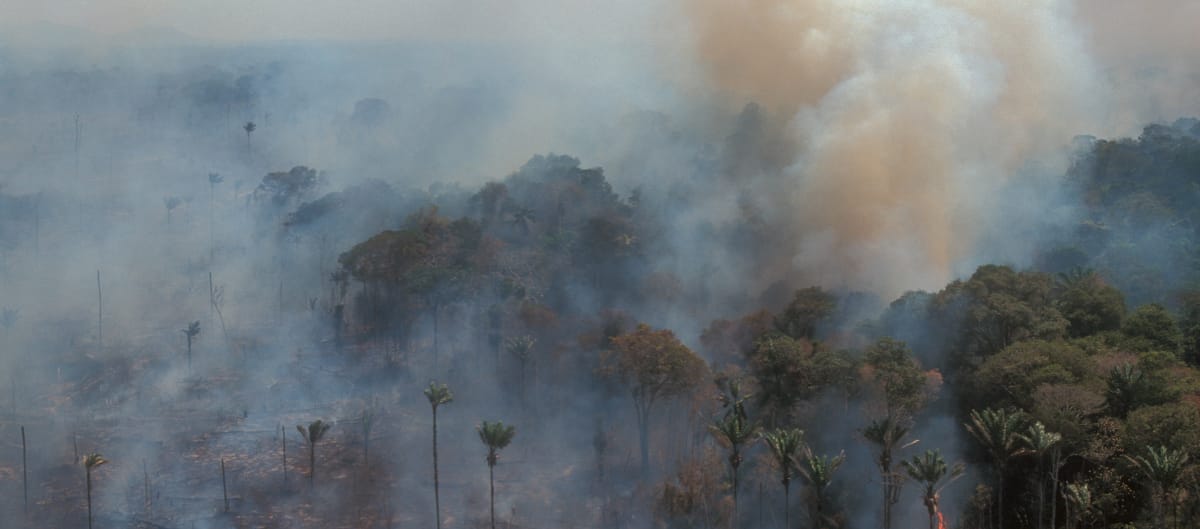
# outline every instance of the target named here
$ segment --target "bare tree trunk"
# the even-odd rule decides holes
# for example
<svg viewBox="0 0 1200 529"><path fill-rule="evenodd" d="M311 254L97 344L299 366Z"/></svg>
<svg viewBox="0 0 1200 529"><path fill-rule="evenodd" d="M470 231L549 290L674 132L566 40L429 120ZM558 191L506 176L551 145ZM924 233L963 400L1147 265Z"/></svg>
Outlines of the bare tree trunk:
<svg viewBox="0 0 1200 529"><path fill-rule="evenodd" d="M100 271L96 270L96 281L98 293L98 336L97 336L99 347L103 348L103 302L101 284L101 278Z"/></svg>
<svg viewBox="0 0 1200 529"><path fill-rule="evenodd" d="M490 507L491 529L495 529L496 527L495 519L494 484L494 465L489 465L490 500Z"/></svg>
<svg viewBox="0 0 1200 529"><path fill-rule="evenodd" d="M92 487L91 474L91 470L87 468L86 473L87 503L88 507L88 525L89 529L92 529L92 504L91 491Z"/></svg>
<svg viewBox="0 0 1200 529"><path fill-rule="evenodd" d="M784 529L791 529L790 524L790 504L789 483L785 481L783 484L785 491L784 498L784 502L785 522Z"/></svg>
<svg viewBox="0 0 1200 529"><path fill-rule="evenodd" d="M437 418L436 407L433 410L433 434L432 441L435 496L436 529L441 529L440 497L439 484L437 441Z"/></svg>
<svg viewBox="0 0 1200 529"><path fill-rule="evenodd" d="M282 448L282 465L284 486L286 489L287 481L287 462L286 439L287 435L286 428L281 425L280 428L281 432Z"/></svg>
<svg viewBox="0 0 1200 529"><path fill-rule="evenodd" d="M224 504L224 512L228 513L229 509L229 501L227 493L226 477L224 461L223 457L220 461L223 494Z"/></svg>
<svg viewBox="0 0 1200 529"><path fill-rule="evenodd" d="M26 436L24 426L21 426L22 452L22 471L23 481L24 503L24 512L27 513L28 507L28 481L27 477Z"/></svg>

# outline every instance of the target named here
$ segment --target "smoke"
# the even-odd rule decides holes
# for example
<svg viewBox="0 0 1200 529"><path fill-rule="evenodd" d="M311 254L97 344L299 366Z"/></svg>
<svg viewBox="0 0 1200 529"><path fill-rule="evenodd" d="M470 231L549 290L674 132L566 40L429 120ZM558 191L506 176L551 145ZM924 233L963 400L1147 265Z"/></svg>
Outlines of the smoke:
<svg viewBox="0 0 1200 529"><path fill-rule="evenodd" d="M767 181L768 212L793 235L784 248L795 272L812 281L833 286L848 284L891 296L906 288L939 286L978 254L975 242L987 231L1002 192L1034 161L1044 160L1048 167L1062 169L1061 147L1076 131L1091 130L1089 114L1095 103L1088 95L1094 69L1066 2L882 1L807 1L753 0L726 2L704 0L687 4L693 27L696 53L719 96L736 104L755 100L788 121L781 131L790 150L789 164Z"/></svg>

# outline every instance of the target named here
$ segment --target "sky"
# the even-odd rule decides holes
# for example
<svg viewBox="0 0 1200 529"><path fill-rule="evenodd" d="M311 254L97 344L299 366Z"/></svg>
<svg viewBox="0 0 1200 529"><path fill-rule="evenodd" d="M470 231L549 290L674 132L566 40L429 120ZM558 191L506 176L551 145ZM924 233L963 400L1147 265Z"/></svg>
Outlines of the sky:
<svg viewBox="0 0 1200 529"><path fill-rule="evenodd" d="M99 33L116 34L147 27L172 29L202 39L225 41L315 39L377 40L396 39L500 40L532 38L551 32L569 30L572 34L587 38L619 38L633 34L659 2L579 0L575 1L532 0L517 2L482 0L431 1L427 0L220 0L196 1L103 0L95 1L73 0L6 0L7 25L42 22L88 28Z"/></svg>

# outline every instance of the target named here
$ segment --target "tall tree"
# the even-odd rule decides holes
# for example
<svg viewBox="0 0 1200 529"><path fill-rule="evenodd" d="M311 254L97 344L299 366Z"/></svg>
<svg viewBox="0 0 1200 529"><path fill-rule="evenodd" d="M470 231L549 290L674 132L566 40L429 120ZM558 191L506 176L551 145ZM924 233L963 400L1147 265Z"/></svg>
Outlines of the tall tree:
<svg viewBox="0 0 1200 529"><path fill-rule="evenodd" d="M193 341L200 332L200 321L193 321L184 329L181 331L186 335L187 347L187 361L188 369L191 370L192 348Z"/></svg>
<svg viewBox="0 0 1200 529"><path fill-rule="evenodd" d="M208 173L208 181L210 185L210 257L209 266L211 267L213 263L215 255L215 242L214 231L215 217L214 213L215 205L215 186L224 180L223 176L218 173Z"/></svg>
<svg viewBox="0 0 1200 529"><path fill-rule="evenodd" d="M833 457L814 454L810 447L805 446L803 458L799 465L799 471L801 475L809 485L814 495L814 505L810 512L812 519L811 529L820 529L824 523L825 513L824 509L827 489L831 485L834 473L845 461L844 451Z"/></svg>
<svg viewBox="0 0 1200 529"><path fill-rule="evenodd" d="M719 442L730 449L729 459L732 496L733 500L733 521L736 526L738 514L738 473L740 465L743 461L741 450L742 446L751 441L757 434L759 428L748 418L745 408L745 401L751 396L742 392L741 379L737 377L727 378L718 377L717 383L724 391L719 395L719 399L726 410L722 417L709 426L710 431Z"/></svg>
<svg viewBox="0 0 1200 529"><path fill-rule="evenodd" d="M499 451L508 446L511 442L515 435L515 426L505 426L500 420L492 424L484 420L477 430L481 441L488 448L487 459L489 470L490 508L491 529L495 529L495 501L494 478L494 469L499 457Z"/></svg>
<svg viewBox="0 0 1200 529"><path fill-rule="evenodd" d="M92 453L85 456L82 461L85 468L86 478L87 501L88 511L88 527L91 529L93 524L92 505L92 473L94 469L109 462L101 455L97 453Z"/></svg>
<svg viewBox="0 0 1200 529"><path fill-rule="evenodd" d="M310 449L310 487L315 483L315 451L316 445L324 436L331 426L321 420L316 420L306 427L302 425L296 425L297 430L308 445Z"/></svg>
<svg viewBox="0 0 1200 529"><path fill-rule="evenodd" d="M1047 475L1051 478L1053 490L1048 494L1051 499L1056 498L1059 451L1059 444L1062 439L1060 434L1047 431L1044 425L1040 422L1036 422L1027 429L1026 433L1019 436L1026 446L1030 454L1037 458L1037 466L1038 514L1037 525L1038 529L1042 529L1045 518L1045 503L1047 498L1046 481ZM1049 470L1044 466L1049 455Z"/></svg>
<svg viewBox="0 0 1200 529"><path fill-rule="evenodd" d="M436 529L441 529L440 502L437 442L437 411L439 406L453 401L453 395L446 384L439 384L431 380L429 386L423 391L431 406L433 419L432 428L432 443L434 486L435 492Z"/></svg>
<svg viewBox="0 0 1200 529"><path fill-rule="evenodd" d="M247 140L247 153L250 154L251 144L251 133L255 131L257 127L253 121L249 121L243 125L242 129L246 132Z"/></svg>
<svg viewBox="0 0 1200 529"><path fill-rule="evenodd" d="M891 529L892 517L892 509L899 499L899 495L903 482L903 475L892 470L893 459L895 451L917 444L916 440L901 444L908 432L908 428L897 418L889 416L873 421L862 432L865 439L876 446L877 451L875 461L879 469L883 486L883 494L882 517L883 529Z"/></svg>
<svg viewBox="0 0 1200 529"><path fill-rule="evenodd" d="M526 368L534 346L536 341L533 337L527 335L523 336L512 337L505 340L504 345L506 351L517 359L520 379L519 382L519 391L521 405L524 406L526 401Z"/></svg>
<svg viewBox="0 0 1200 529"><path fill-rule="evenodd" d="M923 454L901 462L909 476L923 485L922 499L929 516L930 529L939 529L940 522L939 497L940 491L959 477L965 472L965 466L960 462L949 468L938 450L927 450Z"/></svg>
<svg viewBox="0 0 1200 529"><path fill-rule="evenodd" d="M779 467L781 480L784 490L784 499L785 529L790 529L790 484L793 468L797 464L796 457L802 446L803 431L799 429L779 429L764 434L763 438L769 449L772 456Z"/></svg>
<svg viewBox="0 0 1200 529"><path fill-rule="evenodd" d="M649 423L651 410L657 401L681 395L691 390L703 381L707 372L707 366L703 360L678 340L671 330L653 330L647 325L640 323L635 331L610 338L612 349L606 352L602 371L617 376L629 386L636 410L639 433L642 475L649 474Z"/></svg>
<svg viewBox="0 0 1200 529"><path fill-rule="evenodd" d="M1156 524L1159 529L1167 529L1167 508L1173 506L1172 494L1180 483L1187 467L1188 454L1181 450L1169 449L1163 445L1158 447L1147 447L1144 455L1131 456L1125 455L1126 460L1142 473L1150 487L1154 506Z"/></svg>
<svg viewBox="0 0 1200 529"><path fill-rule="evenodd" d="M997 509L998 527L1003 527L1004 513L1004 480L1008 463L1013 458L1028 453L1028 449L1022 446L1020 433L1025 423L1024 417L1018 412L1001 409L1000 410L988 408L983 410L971 410L970 419L964 426L988 454L991 460L996 477Z"/></svg>

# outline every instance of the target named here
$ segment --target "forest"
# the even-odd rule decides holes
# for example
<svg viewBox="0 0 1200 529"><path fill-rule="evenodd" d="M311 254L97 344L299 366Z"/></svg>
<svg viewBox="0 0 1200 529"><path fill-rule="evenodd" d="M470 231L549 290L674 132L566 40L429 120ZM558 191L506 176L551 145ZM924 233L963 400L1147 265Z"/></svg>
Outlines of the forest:
<svg viewBox="0 0 1200 529"><path fill-rule="evenodd" d="M259 528L930 529L1178 529L1200 527L1200 128L1194 98L1167 96L1178 72L1105 63L1106 101L1137 116L1131 127L1117 110L1091 121L1079 81L1077 48L1026 38L1014 50L996 43L1006 31L949 39L943 30L962 24L1060 37L1059 11L1026 8L872 4L849 19L801 1L802 21L699 1L686 13L701 74L634 57L651 41L612 42L583 30L464 38L433 34L393 41L329 38L223 41L150 28L115 36L47 23L0 30L0 528L177 529ZM837 38L790 48L790 35L815 28ZM896 35L894 21L911 22L911 33ZM656 26L654 38L680 38Z"/></svg>

